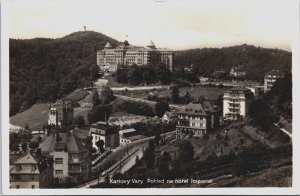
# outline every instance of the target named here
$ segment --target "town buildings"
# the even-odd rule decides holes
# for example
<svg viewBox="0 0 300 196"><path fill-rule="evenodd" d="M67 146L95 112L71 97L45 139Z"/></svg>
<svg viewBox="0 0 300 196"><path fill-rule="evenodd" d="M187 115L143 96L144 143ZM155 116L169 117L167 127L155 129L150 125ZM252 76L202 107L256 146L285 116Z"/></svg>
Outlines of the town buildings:
<svg viewBox="0 0 300 196"><path fill-rule="evenodd" d="M219 125L219 115L216 109L216 107L213 107L208 101L204 101L201 103L190 103L178 111L177 114L178 119L176 127L176 134L178 138L186 137L184 136L190 134L192 135L201 137L207 134Z"/></svg>
<svg viewBox="0 0 300 196"><path fill-rule="evenodd" d="M67 126L72 124L73 116L73 109L72 105L70 101L64 101L60 100L55 103L50 105L50 107L48 119L48 125L62 127Z"/></svg>
<svg viewBox="0 0 300 196"><path fill-rule="evenodd" d="M41 155L39 150L38 148L38 152L33 154L29 153L18 159L14 164L10 171L10 188L16 189L25 188L31 189L42 188L48 188L53 179L53 162L52 158L47 158Z"/></svg>
<svg viewBox="0 0 300 196"><path fill-rule="evenodd" d="M266 73L264 77L264 93L268 92L272 88L274 84L277 80L277 79L284 78L285 76L284 72L283 72L279 70L271 70L271 71Z"/></svg>
<svg viewBox="0 0 300 196"><path fill-rule="evenodd" d="M168 123L173 122L171 121L176 121L176 113L174 112L170 112L169 111L165 112L165 113L162 117L162 121Z"/></svg>
<svg viewBox="0 0 300 196"><path fill-rule="evenodd" d="M99 140L103 140L104 142L104 148L115 148L119 146L119 138L118 127L109 125L104 122L97 122L99 123L92 124L90 130L90 136L92 136L92 141L94 149L95 148L99 148L97 147L97 143Z"/></svg>
<svg viewBox="0 0 300 196"><path fill-rule="evenodd" d="M139 66L146 65L154 65L160 63L165 64L167 68L171 71L173 71L173 52L172 50L156 48L155 44L151 40L147 47L140 47L134 46L129 44L126 39L123 44L115 48L108 42L104 48L104 49L97 52L97 64L100 68L102 70L106 71L115 72L119 65L125 65L130 66L135 64Z"/></svg>
<svg viewBox="0 0 300 196"><path fill-rule="evenodd" d="M223 116L227 119L234 120L238 120L243 119L247 116L248 112L249 106L254 97L253 94L250 89L243 87L238 87L232 89L225 92L223 96Z"/></svg>
<svg viewBox="0 0 300 196"><path fill-rule="evenodd" d="M88 151L77 136L71 132L63 133L59 133L57 130L56 133L51 133L40 145L42 154L52 157L54 161L53 168L53 172L54 178L57 178L60 182L64 182L70 180L76 183L86 179L88 179L90 163L90 159L88 156Z"/></svg>
<svg viewBox="0 0 300 196"><path fill-rule="evenodd" d="M230 71L230 77L235 78L245 78L246 76L246 71L243 71L241 67L239 66L233 66Z"/></svg>

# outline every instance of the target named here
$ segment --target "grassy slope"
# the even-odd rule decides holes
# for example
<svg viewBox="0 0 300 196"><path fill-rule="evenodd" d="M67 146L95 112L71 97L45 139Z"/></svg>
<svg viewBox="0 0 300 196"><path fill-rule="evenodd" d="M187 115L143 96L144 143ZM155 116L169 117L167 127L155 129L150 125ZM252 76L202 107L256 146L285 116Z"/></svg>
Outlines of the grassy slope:
<svg viewBox="0 0 300 196"><path fill-rule="evenodd" d="M30 129L33 130L41 129L42 125L46 123L47 123L48 117L48 104L34 104L33 106L23 112L17 114L11 117L10 118L10 122L11 124L23 127L25 127L28 122L28 124Z"/></svg>

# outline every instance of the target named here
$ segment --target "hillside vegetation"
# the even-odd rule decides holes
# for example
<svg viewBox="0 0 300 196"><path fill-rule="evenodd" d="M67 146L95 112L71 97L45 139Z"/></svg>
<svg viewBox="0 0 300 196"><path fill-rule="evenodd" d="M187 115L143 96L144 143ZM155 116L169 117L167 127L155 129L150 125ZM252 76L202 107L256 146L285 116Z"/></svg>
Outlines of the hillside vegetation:
<svg viewBox="0 0 300 196"><path fill-rule="evenodd" d="M180 69L181 67L188 66L192 64L199 70L199 74L208 76L216 70L223 69L228 73L233 66L241 66L247 73L249 79L262 80L265 72L269 71L273 69L277 69L284 70L291 73L292 57L292 53L283 50L262 48L244 44L236 46L219 48L207 48L186 50L180 51L176 51L174 57L174 63L176 67Z"/></svg>
<svg viewBox="0 0 300 196"><path fill-rule="evenodd" d="M35 103L40 102L54 101L58 98L79 87L89 86L92 80L96 79L99 69L96 63L96 54L97 50L102 49L108 41L114 46L119 45L119 42L103 34L90 31L76 32L61 38L55 39L38 38L26 40L9 39L10 77L10 117L18 112L26 109Z"/></svg>

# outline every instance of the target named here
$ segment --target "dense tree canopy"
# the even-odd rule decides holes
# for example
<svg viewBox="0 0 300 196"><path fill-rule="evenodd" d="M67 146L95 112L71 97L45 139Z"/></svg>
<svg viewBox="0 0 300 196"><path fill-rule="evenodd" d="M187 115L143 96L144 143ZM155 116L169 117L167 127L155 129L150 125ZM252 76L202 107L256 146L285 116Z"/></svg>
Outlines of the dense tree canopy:
<svg viewBox="0 0 300 196"><path fill-rule="evenodd" d="M92 81L98 77L99 68L96 63L96 52L104 47L108 40L113 45L120 45L117 41L100 33L87 31L85 32L77 32L58 39L47 39L39 38L27 40L22 40L10 39L9 45L10 75L10 116L21 110L26 109L38 101L46 102L55 100L65 94L79 87L83 87L90 86Z"/></svg>
<svg viewBox="0 0 300 196"><path fill-rule="evenodd" d="M275 69L286 70L287 72L291 72L292 58L291 52L289 52L277 49L272 49L262 48L244 44L242 45L229 47L217 48L210 48L194 49L178 51L175 51L174 56L174 65L177 70L183 74L183 67L193 65L194 69L195 67L200 75L210 76L214 71L223 69L227 74L233 66L237 66L241 65L245 70L249 79L262 80L265 72Z"/></svg>

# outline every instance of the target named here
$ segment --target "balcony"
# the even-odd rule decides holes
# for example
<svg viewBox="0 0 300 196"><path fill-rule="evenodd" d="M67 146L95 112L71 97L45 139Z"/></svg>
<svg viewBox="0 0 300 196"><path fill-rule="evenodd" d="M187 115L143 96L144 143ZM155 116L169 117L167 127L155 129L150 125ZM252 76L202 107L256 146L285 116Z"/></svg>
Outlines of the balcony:
<svg viewBox="0 0 300 196"><path fill-rule="evenodd" d="M81 172L80 168L76 169L69 169L68 173L73 174L80 174Z"/></svg>

